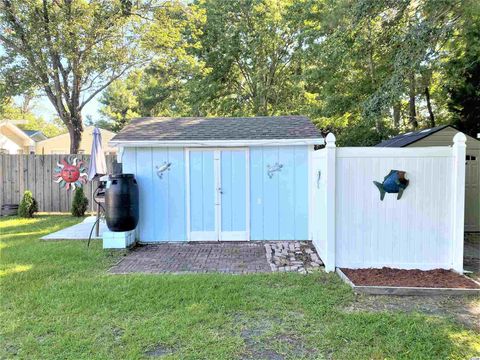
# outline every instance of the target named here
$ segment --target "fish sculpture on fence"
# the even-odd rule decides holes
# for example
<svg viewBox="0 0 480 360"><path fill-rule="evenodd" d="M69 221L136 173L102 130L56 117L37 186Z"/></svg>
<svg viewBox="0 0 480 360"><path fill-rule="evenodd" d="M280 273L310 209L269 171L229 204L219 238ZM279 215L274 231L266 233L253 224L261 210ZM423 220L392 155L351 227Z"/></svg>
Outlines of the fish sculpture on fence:
<svg viewBox="0 0 480 360"><path fill-rule="evenodd" d="M405 189L406 189L409 184L409 180L405 178L406 172L397 170L391 170L387 176L386 175L382 183L375 181L372 182L376 185L380 192L380 199L383 201L386 193L397 193L397 201L401 198Z"/></svg>

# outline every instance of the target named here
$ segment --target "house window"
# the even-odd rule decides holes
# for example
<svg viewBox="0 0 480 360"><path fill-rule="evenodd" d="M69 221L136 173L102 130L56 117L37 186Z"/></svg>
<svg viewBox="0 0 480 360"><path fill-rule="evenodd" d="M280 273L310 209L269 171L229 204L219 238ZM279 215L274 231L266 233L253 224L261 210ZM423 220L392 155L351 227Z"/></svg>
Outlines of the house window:
<svg viewBox="0 0 480 360"><path fill-rule="evenodd" d="M8 153L7 149L1 148L0 149L0 155L8 154Z"/></svg>

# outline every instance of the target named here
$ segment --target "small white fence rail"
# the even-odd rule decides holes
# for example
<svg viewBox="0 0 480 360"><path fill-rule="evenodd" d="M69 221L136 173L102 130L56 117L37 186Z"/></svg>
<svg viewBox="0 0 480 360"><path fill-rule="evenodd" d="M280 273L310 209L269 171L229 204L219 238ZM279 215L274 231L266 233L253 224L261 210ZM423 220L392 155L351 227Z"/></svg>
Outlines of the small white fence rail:
<svg viewBox="0 0 480 360"><path fill-rule="evenodd" d="M328 134L325 149L314 152L312 156L312 175L316 180L312 185L312 215L315 220L311 230L314 244L328 271L334 271L336 267L354 268L389 267L408 269L416 268L424 270L442 268L463 272L463 248L465 173L465 136L457 133L452 147L407 148L336 148L334 134ZM405 171L410 182L401 199L397 200L396 194L387 194L381 202L379 191L372 181L382 182L391 169Z"/></svg>

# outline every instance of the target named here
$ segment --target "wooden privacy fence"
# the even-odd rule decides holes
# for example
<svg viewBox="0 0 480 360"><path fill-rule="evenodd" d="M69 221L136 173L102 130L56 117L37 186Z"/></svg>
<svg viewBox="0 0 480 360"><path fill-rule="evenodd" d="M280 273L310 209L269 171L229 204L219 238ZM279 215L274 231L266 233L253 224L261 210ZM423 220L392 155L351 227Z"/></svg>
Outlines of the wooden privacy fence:
<svg viewBox="0 0 480 360"><path fill-rule="evenodd" d="M4 204L19 204L25 190L30 190L37 201L41 212L69 212L74 193L72 190L68 191L53 181L54 170L60 160L71 155L0 155L0 206ZM85 194L89 201L89 209L95 210L95 203L93 202L92 195L97 186L97 182L88 182L84 187ZM116 155L106 155L107 170L111 172L116 162ZM76 158L85 162L87 169L91 155L74 155Z"/></svg>

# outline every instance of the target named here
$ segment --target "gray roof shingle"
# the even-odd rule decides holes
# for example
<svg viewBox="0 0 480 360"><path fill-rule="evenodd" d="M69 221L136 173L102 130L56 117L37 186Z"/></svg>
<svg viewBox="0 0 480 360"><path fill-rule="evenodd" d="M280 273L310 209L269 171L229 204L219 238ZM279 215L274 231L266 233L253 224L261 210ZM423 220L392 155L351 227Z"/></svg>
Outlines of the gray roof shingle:
<svg viewBox="0 0 480 360"><path fill-rule="evenodd" d="M443 125L431 128L403 134L398 135L390 139L385 140L374 146L377 147L403 147L407 146L428 136L441 130L451 125Z"/></svg>
<svg viewBox="0 0 480 360"><path fill-rule="evenodd" d="M274 116L272 117L238 117L224 118L190 117L177 118L161 117L151 117L134 119L111 140L113 141L168 141L203 140L253 140L276 139L318 139L323 137L315 126L306 116Z"/></svg>

